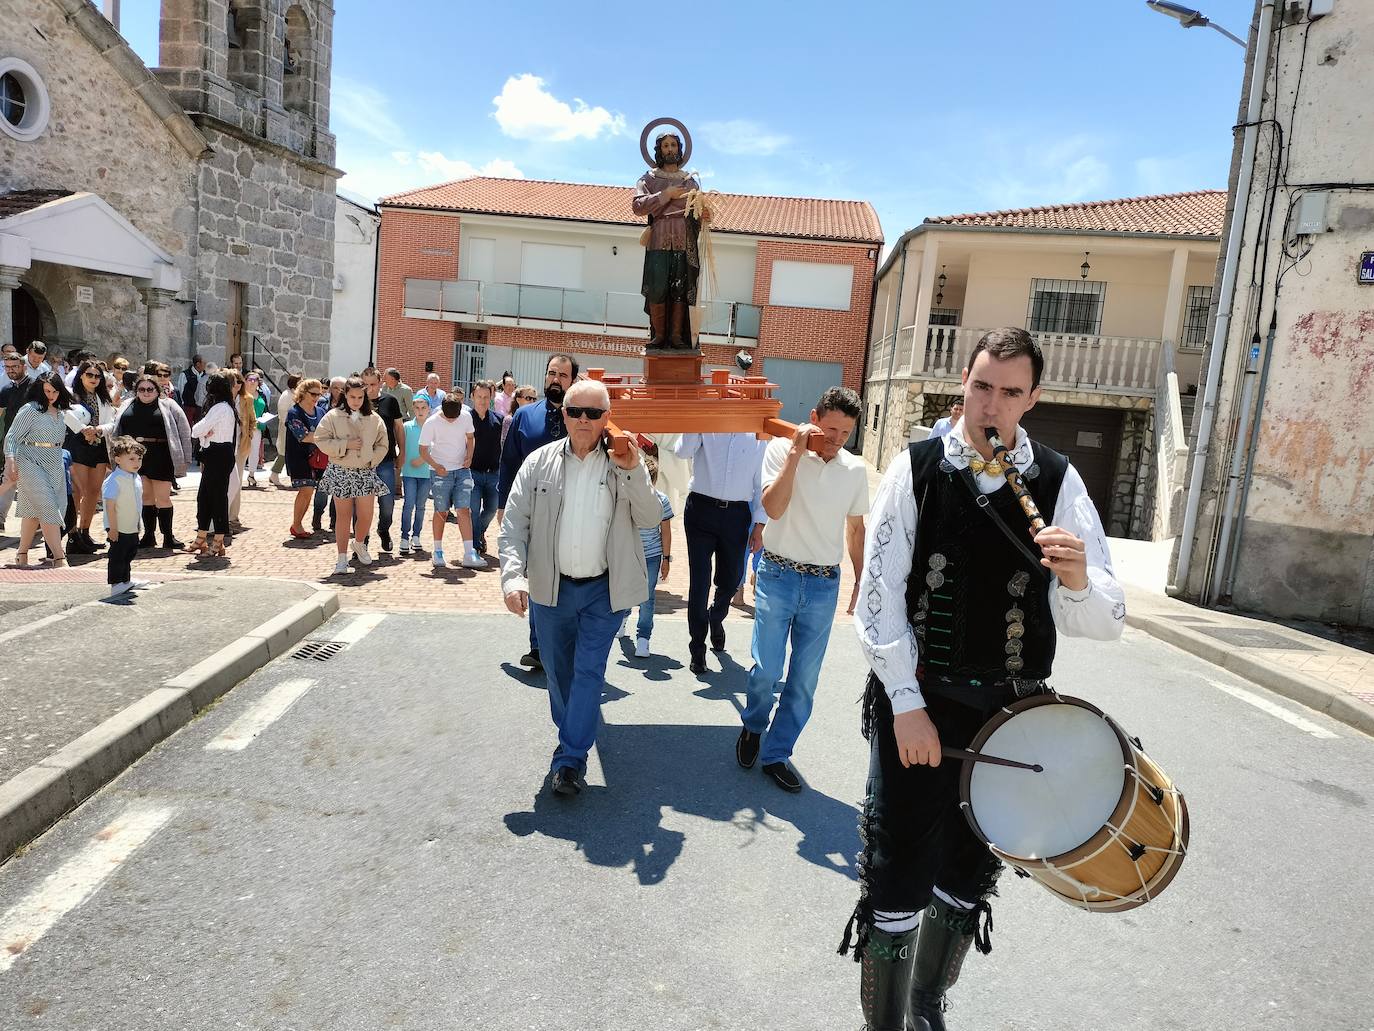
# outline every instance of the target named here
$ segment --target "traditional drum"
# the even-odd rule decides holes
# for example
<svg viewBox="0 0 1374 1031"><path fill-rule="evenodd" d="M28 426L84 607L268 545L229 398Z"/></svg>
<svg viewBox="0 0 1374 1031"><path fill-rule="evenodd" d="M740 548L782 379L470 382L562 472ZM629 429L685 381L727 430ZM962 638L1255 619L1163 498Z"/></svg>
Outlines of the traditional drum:
<svg viewBox="0 0 1374 1031"><path fill-rule="evenodd" d="M1110 717L1089 703L1073 697L1048 694L1025 698L998 711L973 740L970 750L1043 767L1043 772L966 761L961 780L962 807L975 834L1002 860L1035 879L1061 899L1083 909L1111 912L1133 909L1156 897L1174 877L1186 853L1189 831L1186 803L1172 781Z"/></svg>

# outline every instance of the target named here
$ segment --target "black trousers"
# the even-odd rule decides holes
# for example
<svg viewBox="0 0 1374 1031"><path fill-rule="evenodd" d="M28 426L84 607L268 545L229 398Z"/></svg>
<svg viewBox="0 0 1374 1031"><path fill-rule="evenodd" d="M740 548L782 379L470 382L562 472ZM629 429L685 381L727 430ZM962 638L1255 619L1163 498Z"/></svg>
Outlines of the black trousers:
<svg viewBox="0 0 1374 1031"><path fill-rule="evenodd" d="M202 476L197 493L197 530L201 532L211 531L226 535L229 531L229 484L235 462L235 449L233 443L212 443L201 449Z"/></svg>
<svg viewBox="0 0 1374 1031"><path fill-rule="evenodd" d="M107 582L111 585L132 581L131 564L138 548L139 536L137 532L120 533L117 540L110 542L108 552Z"/></svg>
<svg viewBox="0 0 1374 1031"><path fill-rule="evenodd" d="M861 864L861 901L856 917L861 925L859 942L865 941L875 912L919 912L929 904L933 886L964 902L977 903L992 894L1003 865L973 833L960 808L959 783L963 762L946 759L937 767L922 765L904 767L898 757L890 703L883 689L870 682L868 703L873 705L870 760L861 833L865 846ZM988 718L986 712L927 691L927 710L943 744L966 749Z"/></svg>
<svg viewBox="0 0 1374 1031"><path fill-rule="evenodd" d="M693 656L704 655L708 625L723 623L734 594L741 581L746 561L746 551L752 523L751 505L746 501L724 502L693 492L688 495L684 514L689 566L688 614L690 651ZM712 581L715 586L715 600L708 605Z"/></svg>

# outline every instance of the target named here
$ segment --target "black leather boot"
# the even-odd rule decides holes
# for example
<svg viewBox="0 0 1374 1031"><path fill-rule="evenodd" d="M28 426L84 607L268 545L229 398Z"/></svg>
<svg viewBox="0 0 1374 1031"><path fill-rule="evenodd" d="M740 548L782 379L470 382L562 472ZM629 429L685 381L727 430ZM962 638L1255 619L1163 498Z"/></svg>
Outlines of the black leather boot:
<svg viewBox="0 0 1374 1031"><path fill-rule="evenodd" d="M90 554L97 554L106 547L106 543L93 541L89 528L83 528L81 532L84 544L90 549Z"/></svg>
<svg viewBox="0 0 1374 1031"><path fill-rule="evenodd" d="M163 536L163 548L170 550L179 550L184 547L183 543L175 538L173 534L173 507L157 509L158 524Z"/></svg>
<svg viewBox="0 0 1374 1031"><path fill-rule="evenodd" d="M870 933L861 960L861 1006L865 1021L865 1031L907 1031L912 1026L908 1021L909 1001L918 929L895 935L874 928ZM926 1031L922 1021L921 1030Z"/></svg>
<svg viewBox="0 0 1374 1031"><path fill-rule="evenodd" d="M66 553L70 555L87 555L96 553L93 547L88 549L79 529L71 531L67 536Z"/></svg>
<svg viewBox="0 0 1374 1031"><path fill-rule="evenodd" d="M962 964L975 937L980 912L989 911L989 930L991 925L990 912L985 903L970 911L951 905L934 897L924 912L917 933L912 981L910 1010L913 1020L924 1017L924 1024L913 1023L912 1027L934 1031L947 1031L943 1015L947 1005L945 995L958 979ZM990 943L979 942L979 950L985 952L990 951Z"/></svg>
<svg viewBox="0 0 1374 1031"><path fill-rule="evenodd" d="M687 305L683 303L672 303L671 308L671 326L668 343L669 348L676 351L690 351L694 349L690 340L691 332Z"/></svg>
<svg viewBox="0 0 1374 1031"><path fill-rule="evenodd" d="M667 304L649 303L648 310L652 332L652 336L646 348L648 352L660 351L668 347L668 325Z"/></svg>
<svg viewBox="0 0 1374 1031"><path fill-rule="evenodd" d="M140 548L154 549L157 547L156 534L158 510L156 506L145 504L142 508L143 533L138 544Z"/></svg>

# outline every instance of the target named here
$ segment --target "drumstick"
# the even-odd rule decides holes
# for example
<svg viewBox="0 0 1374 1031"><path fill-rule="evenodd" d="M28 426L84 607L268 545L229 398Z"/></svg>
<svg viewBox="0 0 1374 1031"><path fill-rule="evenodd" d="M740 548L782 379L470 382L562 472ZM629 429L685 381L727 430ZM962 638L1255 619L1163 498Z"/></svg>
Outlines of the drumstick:
<svg viewBox="0 0 1374 1031"><path fill-rule="evenodd" d="M942 756L946 758L980 762L1037 772L1043 772L1043 767L1038 764L1029 764L981 753L945 746L941 747Z"/></svg>

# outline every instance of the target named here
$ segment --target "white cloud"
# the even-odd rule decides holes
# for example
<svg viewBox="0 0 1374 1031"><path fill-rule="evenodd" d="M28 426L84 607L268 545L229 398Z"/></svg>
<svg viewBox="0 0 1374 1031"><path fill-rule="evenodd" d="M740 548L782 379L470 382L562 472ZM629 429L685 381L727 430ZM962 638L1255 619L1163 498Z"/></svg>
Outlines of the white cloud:
<svg viewBox="0 0 1374 1031"><path fill-rule="evenodd" d="M625 120L622 114L613 114L604 107L590 107L582 100L574 98L571 105L556 98L545 87L544 80L532 74L527 73L507 79L500 94L493 99L495 109L493 116L504 134L517 139L551 142L565 142L580 138L595 139L603 135L616 135L625 131Z"/></svg>
<svg viewBox="0 0 1374 1031"><path fill-rule="evenodd" d="M1112 179L1110 165L1097 155L1098 141L1086 136L1076 136L1053 141L1048 144L1001 145L1001 140L987 147L982 155L982 163L992 171L976 179L976 186L984 207L993 210L1105 199Z"/></svg>
<svg viewBox="0 0 1374 1031"><path fill-rule="evenodd" d="M789 136L778 133L770 133L763 126L748 120L737 119L726 121L704 123L701 128L701 136L704 143L717 150L727 154L738 155L769 156L791 143Z"/></svg>
<svg viewBox="0 0 1374 1031"><path fill-rule="evenodd" d="M485 176L520 179L525 178L524 174L513 162L503 159L494 159L478 167L464 160L451 158L439 152L431 151L420 151L416 157L419 168L427 173L431 173L445 180L450 180L480 175Z"/></svg>
<svg viewBox="0 0 1374 1031"><path fill-rule="evenodd" d="M406 146L406 133L390 114L388 97L375 87L335 74L331 86L331 117L336 131L345 130L364 137L377 144L391 148L400 148Z"/></svg>

